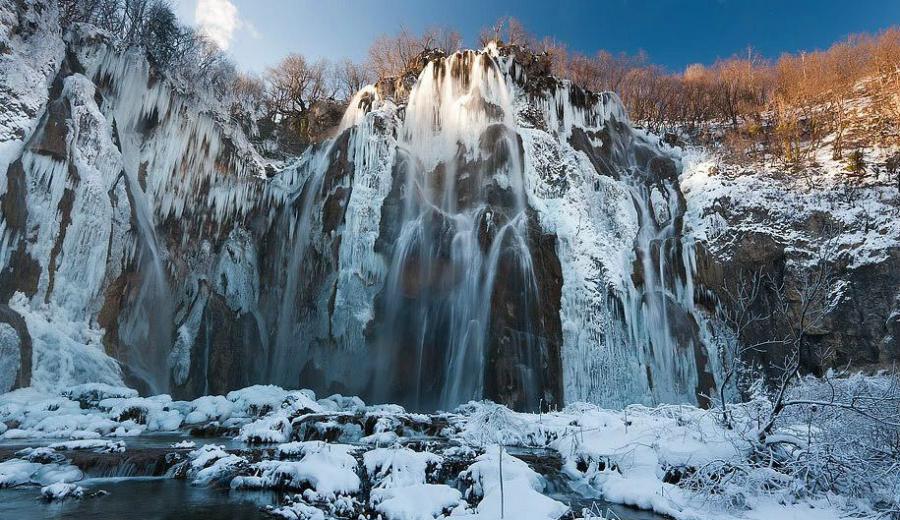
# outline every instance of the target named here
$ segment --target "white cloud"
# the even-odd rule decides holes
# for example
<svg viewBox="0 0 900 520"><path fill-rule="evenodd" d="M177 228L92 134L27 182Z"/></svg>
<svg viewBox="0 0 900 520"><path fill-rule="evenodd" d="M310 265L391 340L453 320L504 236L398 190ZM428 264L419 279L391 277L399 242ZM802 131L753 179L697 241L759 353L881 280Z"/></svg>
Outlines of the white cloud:
<svg viewBox="0 0 900 520"><path fill-rule="evenodd" d="M238 18L238 8L228 0L198 0L195 12L196 23L209 38L223 49L228 49L236 31L243 24Z"/></svg>

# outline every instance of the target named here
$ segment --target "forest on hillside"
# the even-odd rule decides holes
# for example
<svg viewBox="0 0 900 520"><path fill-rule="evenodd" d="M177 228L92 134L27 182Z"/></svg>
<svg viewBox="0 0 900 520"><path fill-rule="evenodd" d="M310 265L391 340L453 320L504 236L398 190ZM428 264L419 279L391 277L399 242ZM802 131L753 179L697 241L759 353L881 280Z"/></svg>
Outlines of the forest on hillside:
<svg viewBox="0 0 900 520"><path fill-rule="evenodd" d="M202 33L179 23L168 0L60 0L63 24L89 23L121 35L120 45L140 47L159 68L186 85L204 84L228 104L233 118L260 141L268 141L271 152L295 153L331 134L350 98L363 86L383 79L416 76L424 64L420 57L439 52L450 54L468 45L501 42L533 60L539 67L592 92L613 91L621 97L632 120L654 131L683 133L693 144L721 144L735 162L772 155L785 165L797 168L806 165L828 136L834 159L846 159L852 172L864 171L861 152L867 147L900 144L900 28L893 27L878 34L854 34L826 49L784 54L772 61L750 49L711 64L692 64L682 71L670 71L654 63L646 53L614 53L601 49L591 54L570 51L562 40L535 37L516 18L504 18L483 29L478 42L465 42L454 28L434 27L417 34L406 30L374 40L364 62L313 60L298 53L291 53L258 76L239 70L219 48ZM900 169L900 155L893 156L884 166L894 176ZM861 110L865 115L865 139L858 139ZM863 108L858 99L866 98Z"/></svg>

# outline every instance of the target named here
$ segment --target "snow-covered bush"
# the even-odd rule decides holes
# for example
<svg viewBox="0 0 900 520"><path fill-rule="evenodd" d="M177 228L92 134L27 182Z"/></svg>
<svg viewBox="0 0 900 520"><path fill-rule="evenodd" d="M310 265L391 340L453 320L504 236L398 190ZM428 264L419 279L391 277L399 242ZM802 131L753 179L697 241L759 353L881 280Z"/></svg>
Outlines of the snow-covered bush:
<svg viewBox="0 0 900 520"><path fill-rule="evenodd" d="M900 382L895 374L868 376L857 374L835 378L830 375L824 378L807 377L798 380L788 388L782 404L783 410L776 414L771 432L762 430L773 415L773 403L761 393L753 401L732 407L734 430L742 440L738 457L718 458L670 472L667 477L676 484L722 506L742 508L757 494L767 494L791 502L805 498L839 496L862 499L864 507L884 511L900 507L900 396Z"/></svg>

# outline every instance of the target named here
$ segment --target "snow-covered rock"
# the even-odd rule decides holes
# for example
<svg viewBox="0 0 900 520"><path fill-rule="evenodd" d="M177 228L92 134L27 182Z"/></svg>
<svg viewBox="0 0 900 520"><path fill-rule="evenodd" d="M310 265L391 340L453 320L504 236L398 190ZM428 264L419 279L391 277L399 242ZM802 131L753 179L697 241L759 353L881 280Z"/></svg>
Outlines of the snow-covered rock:
<svg viewBox="0 0 900 520"><path fill-rule="evenodd" d="M62 500L68 498L75 498L79 499L84 496L85 490L80 486L70 483L59 482L41 488L41 496L46 500L51 501Z"/></svg>

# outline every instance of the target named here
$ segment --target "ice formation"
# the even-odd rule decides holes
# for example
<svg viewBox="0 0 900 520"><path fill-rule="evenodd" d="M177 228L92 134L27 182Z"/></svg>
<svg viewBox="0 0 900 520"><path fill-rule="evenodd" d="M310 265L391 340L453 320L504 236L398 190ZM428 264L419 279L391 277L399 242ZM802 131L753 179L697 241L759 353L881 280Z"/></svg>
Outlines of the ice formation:
<svg viewBox="0 0 900 520"><path fill-rule="evenodd" d="M3 327L2 346L12 354L0 377L6 391L28 372L32 386L46 390L83 383L128 384L146 392L194 397L258 383L356 394L422 409L451 408L470 399L491 398L525 410L583 400L607 404L693 402L716 386L716 366L707 344L704 317L694 304L692 240L681 227L686 205L678 184L679 154L652 136L632 127L616 95L591 93L548 77L533 78L512 52L493 45L479 51L462 51L428 60L405 98L392 95L381 85L367 86L354 96L333 137L311 148L294 161L264 175L263 160L217 100L203 92L188 93L154 71L139 53L123 51L83 27L42 50L45 64L28 79L56 84L15 122L24 138L4 141L7 184L3 216L3 287L12 310L24 319L31 342L30 353L14 326ZM14 46L21 53L38 44L33 37ZM214 413L226 418L227 405Z"/></svg>

